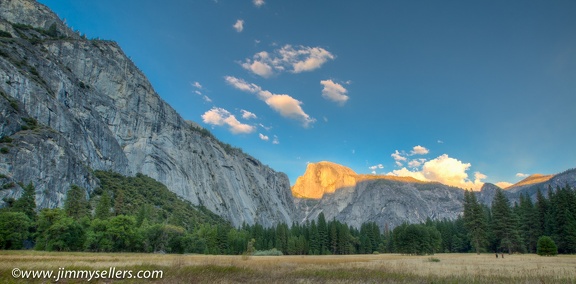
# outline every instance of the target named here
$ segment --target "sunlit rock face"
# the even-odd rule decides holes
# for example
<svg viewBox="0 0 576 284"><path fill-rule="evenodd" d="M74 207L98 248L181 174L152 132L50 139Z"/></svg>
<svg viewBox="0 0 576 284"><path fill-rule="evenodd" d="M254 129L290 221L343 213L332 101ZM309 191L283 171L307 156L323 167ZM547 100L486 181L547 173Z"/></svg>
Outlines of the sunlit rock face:
<svg viewBox="0 0 576 284"><path fill-rule="evenodd" d="M292 188L292 195L299 198L307 198L318 199L323 197L325 193L334 193L338 189L355 186L358 176L355 172L348 168L334 163L323 161L325 162L309 163L303 176L300 176Z"/></svg>
<svg viewBox="0 0 576 284"><path fill-rule="evenodd" d="M348 168L340 165L328 162L310 163L303 176L299 177L292 188L292 192L295 197L300 221L313 220L322 212L328 220L333 218L357 228L364 222L376 222L382 229L395 227L405 222L414 223L424 222L427 218L438 219L454 219L461 214L463 207L463 190L438 183L424 182L412 178L378 175L360 175Z"/></svg>
<svg viewBox="0 0 576 284"><path fill-rule="evenodd" d="M8 137L14 141L0 145L9 151L0 156L1 185L14 182L16 186L0 191L0 197L18 197L22 191L18 182L32 182L36 187L36 201L40 208L61 206L71 184L78 184L90 192L98 186L98 182L91 170L110 170L126 175L145 174L163 183L172 191L195 205L202 205L236 225L259 223L267 227L282 222L292 224L295 209L287 176L264 165L254 158L217 140L196 124L186 121L156 93L144 74L136 67L115 42L85 39L66 27L46 6L30 0L0 1L0 29L13 37L0 39L0 105L0 137ZM39 124L34 130L23 128L29 118L35 119Z"/></svg>

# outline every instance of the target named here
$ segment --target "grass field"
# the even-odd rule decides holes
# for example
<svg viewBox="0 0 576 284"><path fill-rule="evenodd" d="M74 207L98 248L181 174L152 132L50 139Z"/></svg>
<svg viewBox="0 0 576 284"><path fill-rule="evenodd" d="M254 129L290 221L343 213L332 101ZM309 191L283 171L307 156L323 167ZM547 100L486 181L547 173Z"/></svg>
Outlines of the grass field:
<svg viewBox="0 0 576 284"><path fill-rule="evenodd" d="M162 271L163 277L151 280L135 279L92 279L89 283L286 283L484 283L576 283L576 256L541 257L536 255L505 255L505 259L497 258L492 254L437 254L433 256L408 256L393 254L337 256L273 256L243 258L236 256L176 255L115 253L62 253L27 251L0 251L0 283L84 283L89 279L61 279L57 282L55 277L48 279L15 279L11 274L16 267L21 271L36 270L47 270L54 271L54 277L60 271L100 270L109 272L112 267L117 270L142 271Z"/></svg>

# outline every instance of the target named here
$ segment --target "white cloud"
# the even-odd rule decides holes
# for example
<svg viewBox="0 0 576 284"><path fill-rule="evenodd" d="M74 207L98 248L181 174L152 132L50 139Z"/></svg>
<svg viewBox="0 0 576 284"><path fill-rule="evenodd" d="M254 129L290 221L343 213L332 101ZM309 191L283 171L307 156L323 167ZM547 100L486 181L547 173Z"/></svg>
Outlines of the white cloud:
<svg viewBox="0 0 576 284"><path fill-rule="evenodd" d="M494 184L503 189L504 189L509 187L513 185L513 183L507 182L498 182Z"/></svg>
<svg viewBox="0 0 576 284"><path fill-rule="evenodd" d="M400 163L406 161L406 157L402 156L402 153L398 152L398 150L397 150L389 156L393 156L391 157L395 159L393 160Z"/></svg>
<svg viewBox="0 0 576 284"><path fill-rule="evenodd" d="M518 173L517 172L516 177L520 177L524 178L529 176L529 174L522 173Z"/></svg>
<svg viewBox="0 0 576 284"><path fill-rule="evenodd" d="M323 80L319 82L324 86L324 87L322 91L322 97L329 100L333 101L341 105L344 105L349 98L346 94L347 94L347 90L340 84L336 83L331 80Z"/></svg>
<svg viewBox="0 0 576 284"><path fill-rule="evenodd" d="M304 127L306 127L315 122L315 119L310 117L309 115L305 113L301 106L302 102L286 94L274 94L269 91L263 89L259 86L231 76L226 76L225 78L226 82L235 88L245 92L255 94L259 99L263 101L274 110L284 117L301 121Z"/></svg>
<svg viewBox="0 0 576 284"><path fill-rule="evenodd" d="M411 155L424 155L429 153L429 150L423 146L417 145L418 146L414 146L412 152L411 150Z"/></svg>
<svg viewBox="0 0 576 284"><path fill-rule="evenodd" d="M467 172L472 165L469 163L464 163L456 159L449 157L446 153L440 156L424 163L421 170L410 170L405 167L399 170L395 170L389 173L389 175L402 176L409 176L424 181L436 181L448 185L463 188L470 188L475 190L479 190L483 184L482 180L487 176L479 172L474 172L474 180L470 180Z"/></svg>
<svg viewBox="0 0 576 284"><path fill-rule="evenodd" d="M382 169L384 168L383 164L377 164L379 165L370 166L369 169L373 171L378 169Z"/></svg>
<svg viewBox="0 0 576 284"><path fill-rule="evenodd" d="M253 73L265 78L267 78L274 74L271 66L265 63L259 61L255 61L250 64L246 63L242 64L243 67L248 70L252 71Z"/></svg>
<svg viewBox="0 0 576 284"><path fill-rule="evenodd" d="M233 26L234 29L238 32L242 32L244 28L243 26L244 24L244 20L238 19L234 25Z"/></svg>
<svg viewBox="0 0 576 284"><path fill-rule="evenodd" d="M279 139L275 134L273 138L272 144L280 144Z"/></svg>
<svg viewBox="0 0 576 284"><path fill-rule="evenodd" d="M243 134L252 133L255 129L255 127L247 124L243 124L236 119L234 115L222 108L215 107L210 110L206 112L201 116L204 123L209 124L215 126L220 126L227 125L230 131L234 134Z"/></svg>
<svg viewBox="0 0 576 284"><path fill-rule="evenodd" d="M269 139L269 137L265 135L264 135L261 133L259 133L259 135L260 139L264 141L268 141Z"/></svg>
<svg viewBox="0 0 576 284"><path fill-rule="evenodd" d="M260 123L259 126L266 130L266 131L270 131L268 130L272 129L272 126L266 126Z"/></svg>
<svg viewBox="0 0 576 284"><path fill-rule="evenodd" d="M190 83L193 88L195 88L194 93L202 97L204 101L208 102L212 102L212 101L208 96L204 95L201 91L203 88L203 87L200 83L196 81L197 82Z"/></svg>
<svg viewBox="0 0 576 284"><path fill-rule="evenodd" d="M427 159L413 159L415 160L411 160L408 164L409 167L412 168L417 168L421 166L426 160Z"/></svg>
<svg viewBox="0 0 576 284"><path fill-rule="evenodd" d="M403 177L412 177L419 180L424 181L428 181L428 179L419 171L413 171L406 169L408 168L402 167L404 168L390 172L386 175L391 175Z"/></svg>
<svg viewBox="0 0 576 284"><path fill-rule="evenodd" d="M441 140L437 140L438 145L439 144L443 144L444 142Z"/></svg>
<svg viewBox="0 0 576 284"><path fill-rule="evenodd" d="M317 47L298 46L294 47L290 45L286 45L281 48L274 50L271 54L265 51L256 53L251 59L249 58L245 59L241 66L255 74L267 78L271 76L276 72L285 72L298 73L311 71L319 68L329 60L332 60L336 57L323 48Z"/></svg>
<svg viewBox="0 0 576 284"><path fill-rule="evenodd" d="M247 111L243 109L241 110L242 116L243 118L247 120L252 119L256 119L257 117L254 113Z"/></svg>
<svg viewBox="0 0 576 284"><path fill-rule="evenodd" d="M253 0L253 4L257 7L260 7L265 4L265 1L263 0Z"/></svg>
<svg viewBox="0 0 576 284"><path fill-rule="evenodd" d="M203 88L201 84L199 82L195 82L191 85L194 87L198 89L202 89Z"/></svg>

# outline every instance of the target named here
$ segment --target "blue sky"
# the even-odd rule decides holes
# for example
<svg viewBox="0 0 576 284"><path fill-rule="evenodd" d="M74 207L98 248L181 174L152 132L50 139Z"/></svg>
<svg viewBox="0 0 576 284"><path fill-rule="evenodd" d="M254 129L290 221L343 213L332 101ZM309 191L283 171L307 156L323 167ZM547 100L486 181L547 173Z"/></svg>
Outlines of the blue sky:
<svg viewBox="0 0 576 284"><path fill-rule="evenodd" d="M219 139L242 149L276 170L287 173L292 183L305 171L307 163L325 160L343 164L360 173L407 175L476 189L484 182L517 182L526 175L536 173L552 174L576 167L576 1L325 1L231 0L162 1L110 1L40 0L73 27L90 37L115 40L148 77L157 92L185 118L211 130Z"/></svg>

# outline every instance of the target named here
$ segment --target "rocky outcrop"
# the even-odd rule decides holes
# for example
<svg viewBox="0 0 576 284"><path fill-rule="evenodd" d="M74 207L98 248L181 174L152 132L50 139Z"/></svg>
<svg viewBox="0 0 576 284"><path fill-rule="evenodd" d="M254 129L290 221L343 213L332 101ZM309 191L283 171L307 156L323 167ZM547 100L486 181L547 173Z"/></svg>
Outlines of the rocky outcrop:
<svg viewBox="0 0 576 284"><path fill-rule="evenodd" d="M295 196L318 196L318 192L323 192L321 198L297 198L296 202L301 221L314 220L322 211L328 220L334 218L358 229L363 222L376 222L382 229L386 228L390 229L405 222L414 223L424 222L427 218L438 219L455 219L463 211L463 190L438 183L423 182L410 178L401 178L388 176L368 175L357 175L351 169L335 164L327 162L321 162L317 164L309 164L306 173L298 179L292 189Z"/></svg>
<svg viewBox="0 0 576 284"><path fill-rule="evenodd" d="M14 181L33 182L37 190L37 202L40 207L60 207L70 184L78 184L91 191L98 185L90 170L111 170L126 175L145 174L163 183L173 192L197 205L202 205L236 225L258 223L268 226L281 222L291 223L294 206L286 174L276 172L252 157L217 140L205 130L184 120L178 113L160 98L141 71L132 63L115 42L84 39L70 30L45 6L30 0L0 1L0 29L13 36L0 38L0 89L3 93L0 112L0 136L13 141L0 145L9 151L0 156L0 174L5 176L0 182L9 183ZM39 123L35 130L22 130L23 118L33 118ZM0 197L19 195L19 186L0 191Z"/></svg>
<svg viewBox="0 0 576 284"><path fill-rule="evenodd" d="M292 189L293 196L300 198L306 198L319 199L327 193L334 193L338 189L356 186L358 176L355 172L348 168L340 165L324 161L317 163L309 163L303 176L298 177L296 182Z"/></svg>

